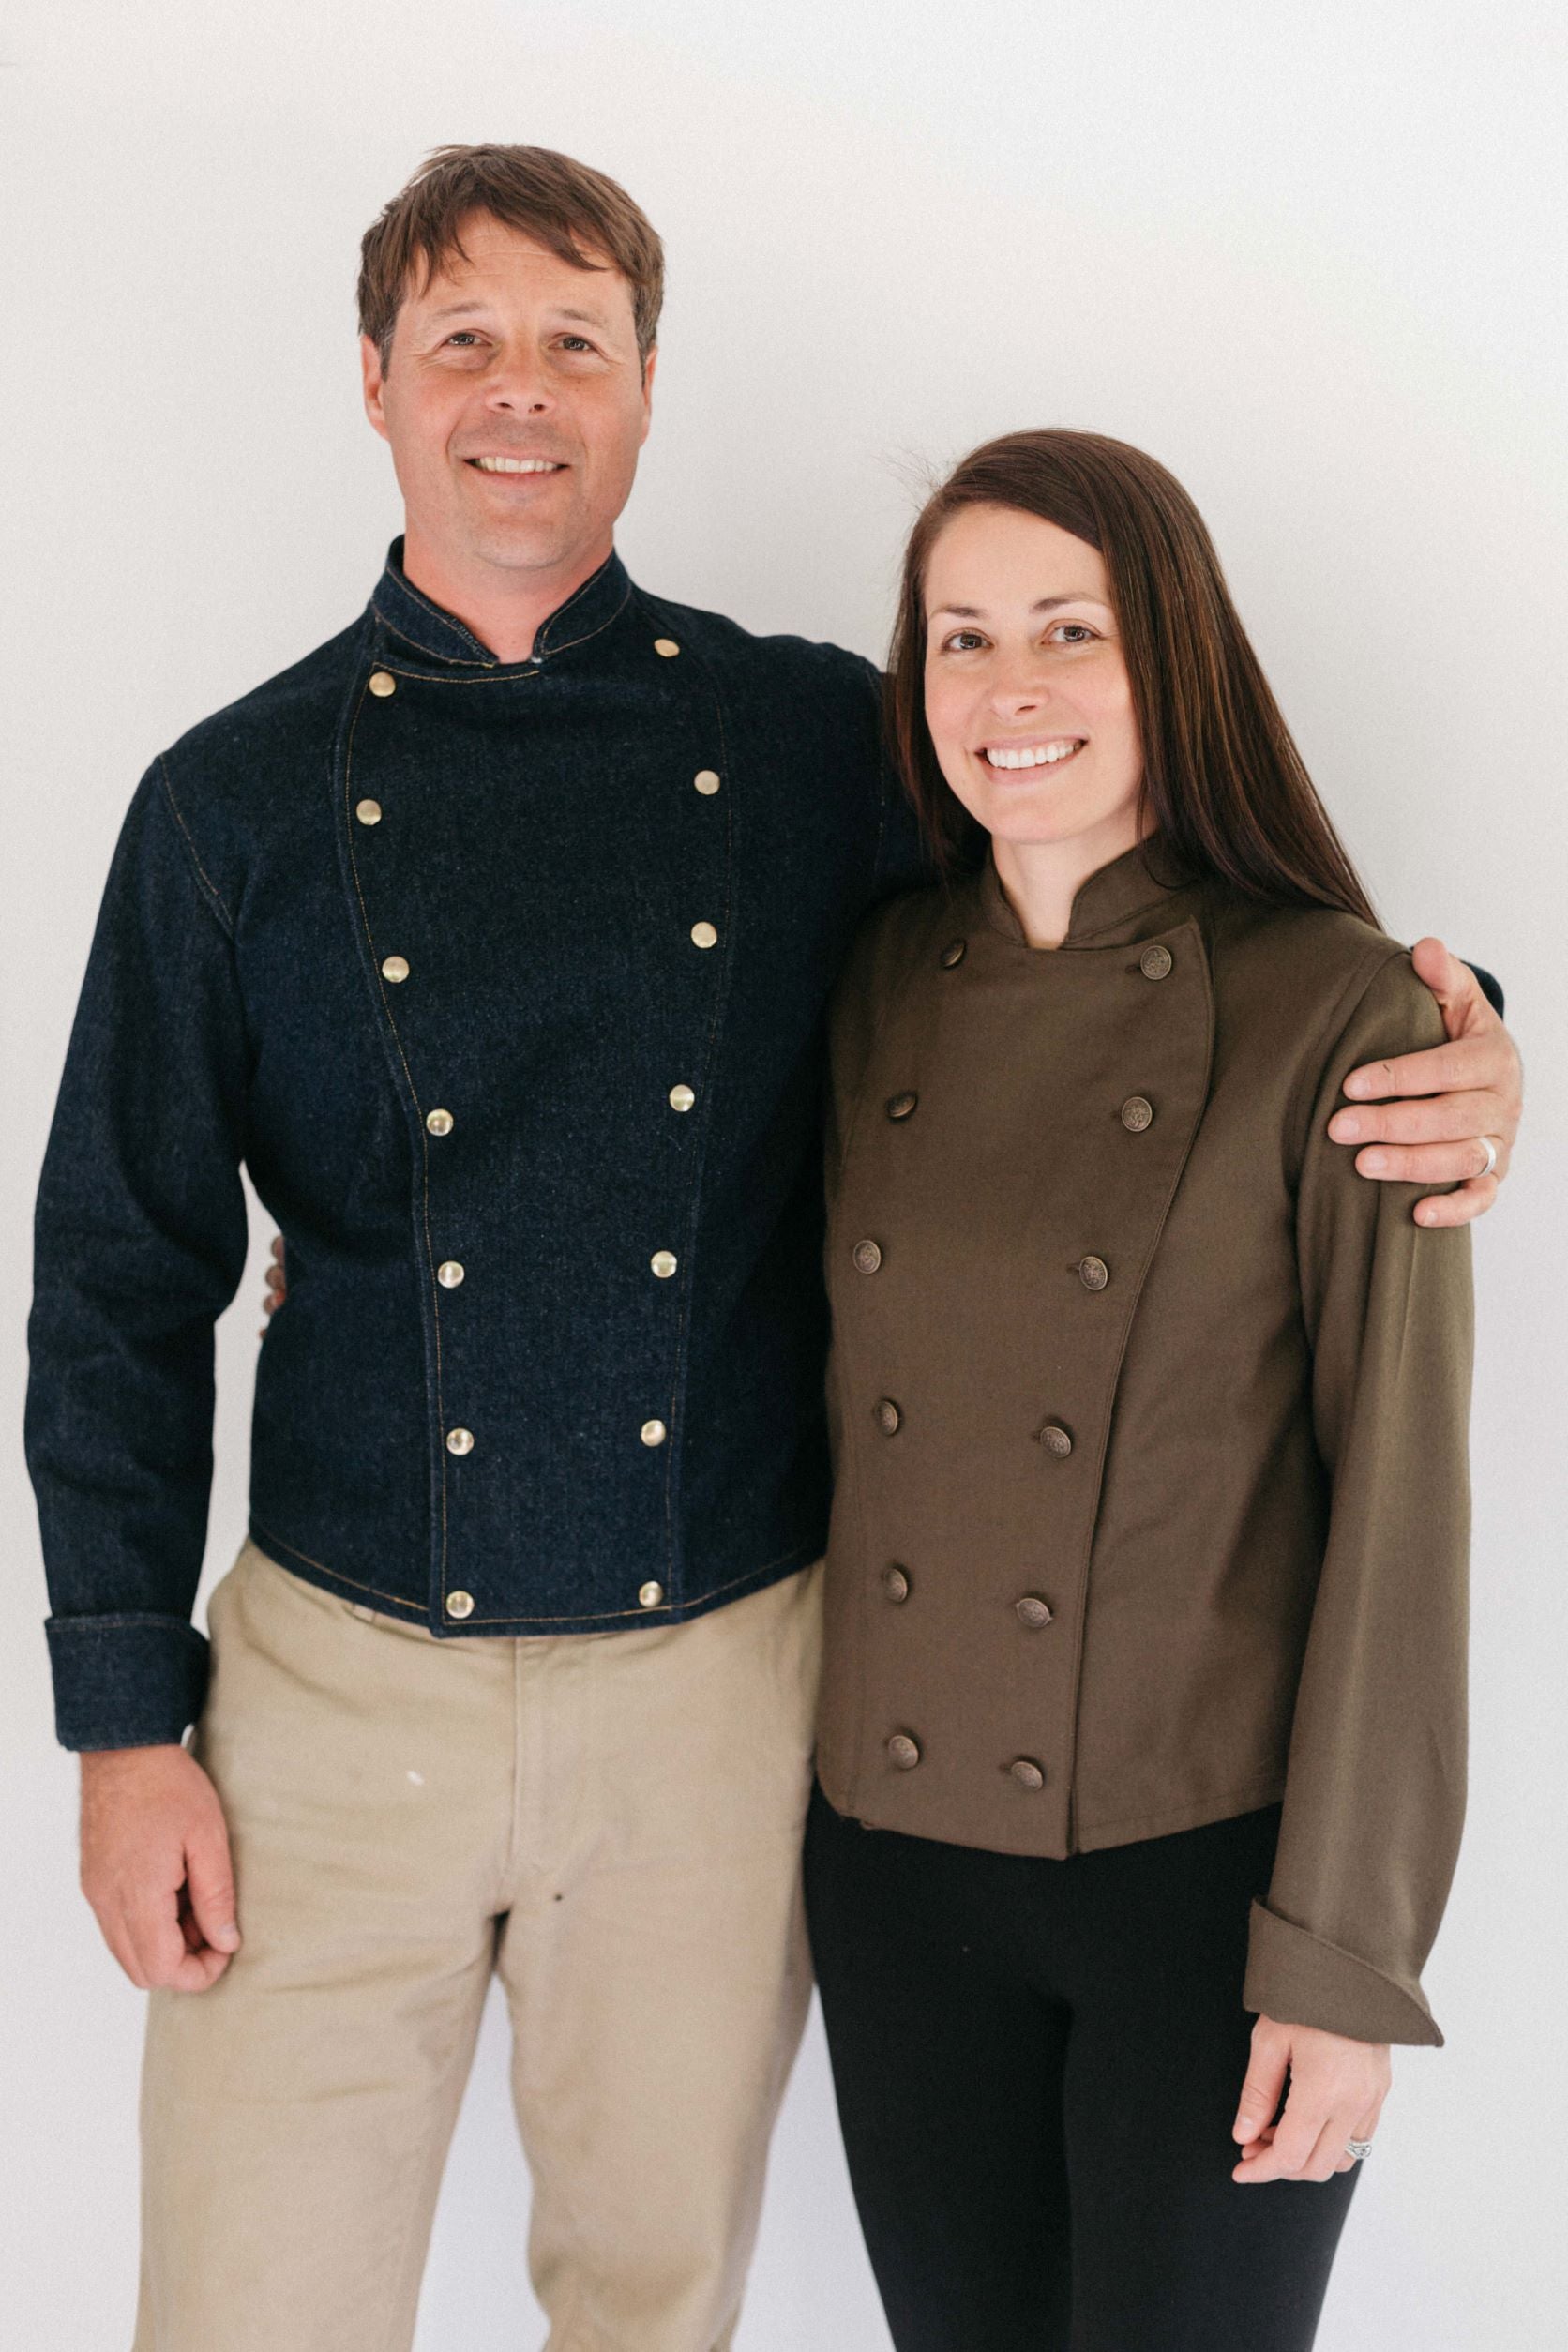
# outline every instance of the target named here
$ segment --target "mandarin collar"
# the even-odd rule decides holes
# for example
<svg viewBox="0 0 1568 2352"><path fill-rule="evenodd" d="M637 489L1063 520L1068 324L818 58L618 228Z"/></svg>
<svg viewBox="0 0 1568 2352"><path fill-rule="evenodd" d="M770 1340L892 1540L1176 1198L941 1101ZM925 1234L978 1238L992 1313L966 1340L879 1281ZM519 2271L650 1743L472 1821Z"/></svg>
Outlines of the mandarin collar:
<svg viewBox="0 0 1568 2352"><path fill-rule="evenodd" d="M1061 947L1094 946L1111 933L1127 929L1147 914L1154 915L1156 929L1166 918L1171 900L1195 879L1184 873L1163 837L1156 833L1087 877L1075 896L1068 930ZM992 853L988 850L979 881L981 907L988 926L1018 945L1027 944L1023 928L1001 883Z"/></svg>
<svg viewBox="0 0 1568 2352"><path fill-rule="evenodd" d="M535 668L552 656L600 633L616 618L633 593L629 577L615 551L537 630L532 657L525 663L505 665L463 623L411 585L402 567L404 542L400 535L393 541L370 604L383 625L429 657L468 667L495 671L510 668Z"/></svg>

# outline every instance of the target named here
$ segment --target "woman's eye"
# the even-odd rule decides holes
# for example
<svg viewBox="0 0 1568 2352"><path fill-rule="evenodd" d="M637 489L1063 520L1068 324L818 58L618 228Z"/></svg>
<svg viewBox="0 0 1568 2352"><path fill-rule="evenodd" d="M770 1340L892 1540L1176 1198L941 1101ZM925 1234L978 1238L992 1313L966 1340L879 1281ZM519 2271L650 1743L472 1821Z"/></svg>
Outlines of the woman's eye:
<svg viewBox="0 0 1568 2352"><path fill-rule="evenodd" d="M972 630L960 630L951 634L942 646L944 651L964 651L971 650L984 643L983 636L979 632Z"/></svg>
<svg viewBox="0 0 1568 2352"><path fill-rule="evenodd" d="M1088 625L1076 623L1059 624L1051 633L1054 641L1065 643L1081 643L1093 641L1096 634Z"/></svg>

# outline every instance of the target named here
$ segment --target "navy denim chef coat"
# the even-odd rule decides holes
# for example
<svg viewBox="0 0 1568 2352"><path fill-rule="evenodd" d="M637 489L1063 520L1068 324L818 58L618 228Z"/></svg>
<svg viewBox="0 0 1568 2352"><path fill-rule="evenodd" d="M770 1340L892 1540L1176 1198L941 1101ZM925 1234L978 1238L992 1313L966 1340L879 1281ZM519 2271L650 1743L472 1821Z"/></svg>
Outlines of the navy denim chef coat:
<svg viewBox="0 0 1568 2352"><path fill-rule="evenodd" d="M214 1321L242 1279L247 1236L241 1162L287 1241L289 1296L259 1357L252 1439L251 1535L271 1559L319 1586L452 1636L605 1629L691 1617L779 1578L822 1551L826 1520L819 1113L822 1010L852 932L873 900L920 875L912 825L879 759L875 671L859 657L651 599L612 559L544 626L530 660L506 664L405 580L399 542L361 622L180 741L143 779L113 861L68 1056L39 1194L28 1446L44 1533L59 1736L75 1748L176 1741L202 1706L206 1647L190 1624L209 1505Z"/></svg>

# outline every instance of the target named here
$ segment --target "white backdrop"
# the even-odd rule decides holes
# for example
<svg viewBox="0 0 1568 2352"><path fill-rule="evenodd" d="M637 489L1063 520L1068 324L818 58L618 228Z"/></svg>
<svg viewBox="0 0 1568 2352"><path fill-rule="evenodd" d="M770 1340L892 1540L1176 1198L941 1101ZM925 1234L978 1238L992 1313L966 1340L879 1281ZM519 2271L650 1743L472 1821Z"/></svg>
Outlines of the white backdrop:
<svg viewBox="0 0 1568 2352"><path fill-rule="evenodd" d="M7 2339L26 2352L118 2352L128 2344L135 2266L134 2109L142 2003L104 1953L74 1887L75 1764L52 1746L38 1549L19 1445L30 1200L98 893L126 799L154 749L345 624L362 606L399 519L387 455L359 416L352 300L358 234L430 145L460 138L560 145L622 178L667 237L671 273L654 433L621 542L635 575L671 596L876 653L920 473L1001 429L1063 422L1126 436L1168 460L1198 497L1312 767L1396 934L1437 930L1504 976L1533 1087L1527 1142L1501 1207L1479 1232L1474 1797L1456 1892L1427 1983L1450 2048L1406 2056L1345 2245L1319 2342L1325 2352L1545 2352L1568 2333L1560 2114L1564 2049L1563 1419L1568 1391L1558 1186L1568 1134L1562 970L1564 670L1563 16L1556 2L1107 0L1078 9L1022 0L279 0L244 11L193 0L21 0L0 32L6 279L4 822L0 1319L3 2143L0 2191ZM887 2343L856 2234L815 2026L780 2130L741 2352L882 2352ZM543 2340L522 2265L527 2184L505 2109L499 2016L490 2014L447 2177L422 2309L418 2352L526 2352ZM227 1565L241 1533L262 1229L256 1272L221 1330L219 1459L208 1576Z"/></svg>

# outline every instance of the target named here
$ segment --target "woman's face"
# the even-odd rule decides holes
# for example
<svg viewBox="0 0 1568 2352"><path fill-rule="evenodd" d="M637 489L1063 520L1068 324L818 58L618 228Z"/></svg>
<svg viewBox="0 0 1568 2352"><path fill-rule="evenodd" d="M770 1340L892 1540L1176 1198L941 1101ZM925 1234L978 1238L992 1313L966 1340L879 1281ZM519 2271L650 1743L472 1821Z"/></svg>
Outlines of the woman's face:
<svg viewBox="0 0 1568 2352"><path fill-rule="evenodd" d="M1087 835L1103 836L1108 855L1135 841L1141 755L1105 562L1092 546L1051 522L1011 507L978 505L961 509L938 534L926 570L925 709L942 776L967 809L998 841L1059 844Z"/></svg>

